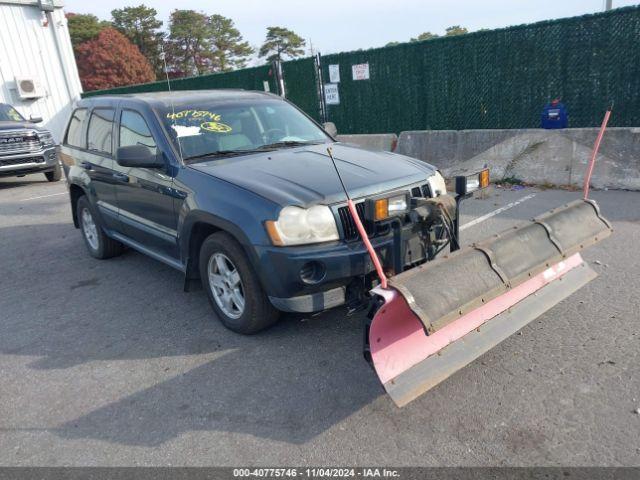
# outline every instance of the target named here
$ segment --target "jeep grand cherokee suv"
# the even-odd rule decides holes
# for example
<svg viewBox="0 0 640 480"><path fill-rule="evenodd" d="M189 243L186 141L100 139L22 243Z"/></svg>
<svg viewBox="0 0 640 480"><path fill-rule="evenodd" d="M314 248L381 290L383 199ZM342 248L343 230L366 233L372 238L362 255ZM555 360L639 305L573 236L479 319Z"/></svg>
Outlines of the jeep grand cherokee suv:
<svg viewBox="0 0 640 480"><path fill-rule="evenodd" d="M32 173L43 173L50 182L61 180L61 170L55 150L55 142L51 133L47 130L36 126L41 119L32 119L28 121L10 105L0 103L0 177L7 176L22 176Z"/></svg>
<svg viewBox="0 0 640 480"><path fill-rule="evenodd" d="M326 150L330 146L341 175L366 225L372 242L390 271L432 259L447 241L439 218L419 223L407 210L411 198L448 197L443 179L435 168L423 162L393 153L368 151L334 141L320 126L287 101L263 92L224 90L216 91L192 91L95 97L81 100L71 116L60 152L68 183L74 224L81 232L90 255L100 259L116 256L127 245L185 273L185 289L202 284L219 319L235 332L253 333L276 321L280 311L312 313L361 298L371 285L373 267L346 206L346 196ZM381 199L380 206L395 212L394 219L368 216L365 200Z"/></svg>

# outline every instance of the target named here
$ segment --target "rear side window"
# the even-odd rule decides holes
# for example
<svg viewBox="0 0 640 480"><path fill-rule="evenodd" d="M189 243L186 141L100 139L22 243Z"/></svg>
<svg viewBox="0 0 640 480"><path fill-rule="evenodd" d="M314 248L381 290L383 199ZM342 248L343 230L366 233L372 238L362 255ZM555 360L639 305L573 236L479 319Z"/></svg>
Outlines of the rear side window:
<svg viewBox="0 0 640 480"><path fill-rule="evenodd" d="M157 151L156 144L148 126L142 115L137 112L130 110L123 110L121 116L119 136L119 147L134 145L143 145L149 148L155 154Z"/></svg>
<svg viewBox="0 0 640 480"><path fill-rule="evenodd" d="M87 137L88 150L111 155L112 151L112 130L115 113L113 109L101 108L93 109L89 122Z"/></svg>
<svg viewBox="0 0 640 480"><path fill-rule="evenodd" d="M70 119L65 143L71 146L79 148L86 148L85 140L82 134L82 127L87 115L87 108L81 108L74 111Z"/></svg>

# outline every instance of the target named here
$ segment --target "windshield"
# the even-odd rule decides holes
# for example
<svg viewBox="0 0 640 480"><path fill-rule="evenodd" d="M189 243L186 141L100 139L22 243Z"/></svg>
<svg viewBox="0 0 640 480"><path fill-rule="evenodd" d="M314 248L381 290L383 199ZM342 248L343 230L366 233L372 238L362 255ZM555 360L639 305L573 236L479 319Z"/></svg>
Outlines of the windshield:
<svg viewBox="0 0 640 480"><path fill-rule="evenodd" d="M277 100L269 101L261 100L252 102L205 103L183 104L173 107L167 107L159 112L165 127L175 145L181 152L184 159L194 161L199 158L211 157L309 144L325 143L331 141L328 136L301 112L286 102Z"/></svg>
<svg viewBox="0 0 640 480"><path fill-rule="evenodd" d="M21 122L26 121L15 108L10 105L6 104L0 104L0 121L12 121Z"/></svg>

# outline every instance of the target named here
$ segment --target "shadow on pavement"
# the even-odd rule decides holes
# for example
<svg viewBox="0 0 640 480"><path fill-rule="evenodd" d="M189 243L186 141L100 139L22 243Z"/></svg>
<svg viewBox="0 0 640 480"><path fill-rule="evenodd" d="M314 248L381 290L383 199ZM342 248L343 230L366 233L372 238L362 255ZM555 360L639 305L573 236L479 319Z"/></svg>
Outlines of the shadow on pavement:
<svg viewBox="0 0 640 480"><path fill-rule="evenodd" d="M0 252L0 261L12 282L12 293L0 300L3 320L0 324L0 354L34 357L26 367L41 370L56 370L70 385L68 392L82 390L83 376L93 372L105 378L105 392L111 392L122 379L131 360L155 359L141 367L152 376L160 358L173 368L171 357L207 355L217 357L153 386L121 398L50 431L66 439L94 439L130 445L153 446L168 441L183 432L202 430L237 432L293 443L304 443L383 394L374 373L362 357L362 316L345 318L345 310L337 309L311 319L289 315L268 331L252 336L240 336L225 329L215 318L203 292L183 293L181 273L133 251L106 261L95 260L87 255L78 231L69 224L44 224L28 226L0 227L0 238L10 238L11 248ZM94 385L85 395L105 398ZM108 361L111 369L95 361Z"/></svg>
<svg viewBox="0 0 640 480"><path fill-rule="evenodd" d="M67 439L94 439L131 445L156 446L184 432L203 430L235 432L292 443L304 443L371 402L382 393L374 375L359 354L359 345L348 335L349 341L334 343L339 333L334 331L323 341L311 332L300 330L291 322L283 322L272 335L264 335L259 346L246 344L239 338L236 348L216 359L176 377L99 409L55 429L55 434Z"/></svg>

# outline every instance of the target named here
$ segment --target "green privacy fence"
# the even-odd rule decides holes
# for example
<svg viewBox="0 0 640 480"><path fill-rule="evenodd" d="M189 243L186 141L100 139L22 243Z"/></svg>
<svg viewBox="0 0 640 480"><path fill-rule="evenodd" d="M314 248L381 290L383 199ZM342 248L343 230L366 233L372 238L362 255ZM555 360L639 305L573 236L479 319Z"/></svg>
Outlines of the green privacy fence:
<svg viewBox="0 0 640 480"><path fill-rule="evenodd" d="M264 81L268 82L270 91L276 91L275 79L271 72L271 66L266 65L218 74L211 74L170 80L171 90L180 90L217 89L232 88L264 91ZM111 94L122 94L165 91L169 88L166 80L149 83L126 86L103 90L92 91L83 93L83 98L100 95Z"/></svg>
<svg viewBox="0 0 640 480"><path fill-rule="evenodd" d="M443 38L382 48L322 56L322 71L324 82L329 82L329 65L339 65L340 81L338 85L339 105L327 105L327 116L342 133L372 133L427 129L518 128L539 127L542 107L551 99L559 96L568 107L571 127L586 127L599 125L606 107L614 102L611 126L640 126L640 7L628 7L608 12ZM320 119L314 60L307 58L284 63L283 68L288 98L314 118ZM220 88L239 88L263 90L263 81L269 81L271 91L277 91L268 65L226 73L189 78L171 81L173 89ZM166 89L166 81L85 94L126 93ZM354 80L352 66L368 63L369 79Z"/></svg>
<svg viewBox="0 0 640 480"><path fill-rule="evenodd" d="M320 116L320 105L316 85L317 80L316 75L316 71L313 58L305 58L305 59L283 62L283 76L285 80L286 97L318 122L323 120Z"/></svg>

